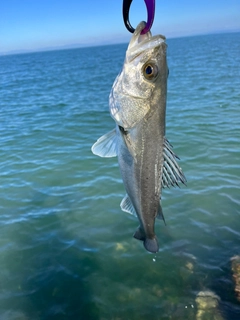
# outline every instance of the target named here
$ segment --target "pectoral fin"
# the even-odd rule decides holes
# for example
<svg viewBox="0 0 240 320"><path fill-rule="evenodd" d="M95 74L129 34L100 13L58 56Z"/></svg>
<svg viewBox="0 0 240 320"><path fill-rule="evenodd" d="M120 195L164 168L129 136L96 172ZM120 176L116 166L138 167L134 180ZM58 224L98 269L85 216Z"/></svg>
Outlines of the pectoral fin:
<svg viewBox="0 0 240 320"><path fill-rule="evenodd" d="M170 144L166 138L165 137L164 144L164 161L162 179L162 187L178 186L179 188L179 183L187 184L186 183L186 179L184 174L182 170L178 164L176 160L179 159L177 155L173 152L171 144Z"/></svg>
<svg viewBox="0 0 240 320"><path fill-rule="evenodd" d="M91 149L92 153L101 157L113 157L117 156L117 150L118 138L116 134L116 130L114 129L101 137L95 142Z"/></svg>

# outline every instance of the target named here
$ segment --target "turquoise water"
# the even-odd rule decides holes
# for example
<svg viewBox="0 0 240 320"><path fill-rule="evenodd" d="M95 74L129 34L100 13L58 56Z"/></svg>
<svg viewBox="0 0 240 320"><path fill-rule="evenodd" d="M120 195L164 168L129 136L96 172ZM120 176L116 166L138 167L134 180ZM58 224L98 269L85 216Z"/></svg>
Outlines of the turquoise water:
<svg viewBox="0 0 240 320"><path fill-rule="evenodd" d="M122 65L127 44L119 45L7 56L0 57L0 274L0 318L5 320L48 319L115 319L141 320L146 319L199 319L196 298L199 291L211 290L221 298L218 311L223 319L240 319L240 305L236 298L231 270L231 257L240 253L240 54L240 33L201 36L168 40L168 61L170 72L168 86L167 125L167 137L181 159L180 164L188 180L187 187L164 190L162 204L167 226L157 220L156 229L160 246L159 254L150 254L132 236L139 222L133 217L121 211L119 205L125 193L116 159L97 158L90 151L91 145L102 135L113 128L114 124L108 112L108 97L112 84Z"/></svg>

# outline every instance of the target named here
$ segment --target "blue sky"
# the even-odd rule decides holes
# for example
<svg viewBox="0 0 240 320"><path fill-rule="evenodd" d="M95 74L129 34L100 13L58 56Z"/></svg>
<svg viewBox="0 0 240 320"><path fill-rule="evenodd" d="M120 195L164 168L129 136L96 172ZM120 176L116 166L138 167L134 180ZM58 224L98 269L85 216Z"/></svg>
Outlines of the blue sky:
<svg viewBox="0 0 240 320"><path fill-rule="evenodd" d="M125 28L122 18L122 0L26 0L0 0L0 53L8 53L14 51L28 50L35 51L55 47L70 47L73 45L92 45L112 43L128 42L131 35ZM159 33L164 34L167 38L198 34L233 31L240 31L240 0L203 0L199 1L189 0L156 0L156 7L155 18L152 30L153 35ZM131 23L134 27L142 20L146 20L146 10L144 0L133 0L130 13Z"/></svg>

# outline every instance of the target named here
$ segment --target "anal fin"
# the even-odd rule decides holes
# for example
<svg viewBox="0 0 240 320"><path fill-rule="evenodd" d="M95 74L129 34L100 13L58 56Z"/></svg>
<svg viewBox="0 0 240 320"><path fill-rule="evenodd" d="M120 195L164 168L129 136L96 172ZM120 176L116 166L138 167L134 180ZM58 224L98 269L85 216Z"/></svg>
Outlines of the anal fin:
<svg viewBox="0 0 240 320"><path fill-rule="evenodd" d="M166 224L162 209L161 205L159 202L159 207L158 211L157 218L163 220L166 227Z"/></svg>

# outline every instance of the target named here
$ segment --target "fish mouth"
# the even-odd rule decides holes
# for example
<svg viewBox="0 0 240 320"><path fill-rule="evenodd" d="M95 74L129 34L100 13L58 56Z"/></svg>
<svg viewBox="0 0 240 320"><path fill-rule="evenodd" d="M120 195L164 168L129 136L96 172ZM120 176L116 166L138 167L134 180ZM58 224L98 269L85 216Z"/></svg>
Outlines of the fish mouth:
<svg viewBox="0 0 240 320"><path fill-rule="evenodd" d="M145 34L141 35L142 30L145 28L146 24L147 23L143 21L139 23L139 24L135 30L135 31L131 39L128 47L126 56L131 59L127 59L130 60L139 55L144 51L146 50L153 49L159 46L163 43L165 43L166 38L164 37L166 36L160 35L152 36L151 32L149 31Z"/></svg>

